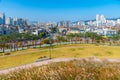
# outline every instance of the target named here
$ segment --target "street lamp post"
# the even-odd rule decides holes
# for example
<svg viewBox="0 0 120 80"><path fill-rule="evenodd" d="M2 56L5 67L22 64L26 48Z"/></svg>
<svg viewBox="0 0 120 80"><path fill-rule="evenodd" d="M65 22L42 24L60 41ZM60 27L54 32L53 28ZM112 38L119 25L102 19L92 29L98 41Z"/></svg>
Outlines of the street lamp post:
<svg viewBox="0 0 120 80"><path fill-rule="evenodd" d="M49 40L50 44L49 51L50 51L49 58L52 59L52 54L51 56L52 52L52 36L50 34Z"/></svg>

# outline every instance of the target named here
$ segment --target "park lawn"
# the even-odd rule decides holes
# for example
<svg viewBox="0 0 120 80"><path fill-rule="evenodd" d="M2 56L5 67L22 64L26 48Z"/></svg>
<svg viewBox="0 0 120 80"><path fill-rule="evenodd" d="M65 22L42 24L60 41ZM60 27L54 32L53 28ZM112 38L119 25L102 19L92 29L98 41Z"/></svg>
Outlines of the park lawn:
<svg viewBox="0 0 120 80"><path fill-rule="evenodd" d="M72 44L70 45L64 45L58 46L54 46L52 52L52 58L84 58L88 57L95 56L99 58L120 58L120 47L110 46L98 46L90 44ZM34 62L40 57L46 56L49 57L49 48L38 48L34 49L29 49L21 51L13 52L13 54L17 54L19 55L12 56L0 57L0 70L13 67L22 65L27 64ZM23 53L28 53L26 54L21 54ZM45 50L46 51L41 51L41 50Z"/></svg>
<svg viewBox="0 0 120 80"><path fill-rule="evenodd" d="M22 54L31 53L36 52L40 52L40 50L48 50L50 48L48 47L43 47L41 48L31 48L22 50L15 52L17 51L10 53L13 54L19 54L17 55ZM91 44L69 44L65 45L67 44L61 44L63 45L53 46L53 48L55 48L68 47L72 46L70 45L75 46L79 46L77 47L82 46L89 46Z"/></svg>

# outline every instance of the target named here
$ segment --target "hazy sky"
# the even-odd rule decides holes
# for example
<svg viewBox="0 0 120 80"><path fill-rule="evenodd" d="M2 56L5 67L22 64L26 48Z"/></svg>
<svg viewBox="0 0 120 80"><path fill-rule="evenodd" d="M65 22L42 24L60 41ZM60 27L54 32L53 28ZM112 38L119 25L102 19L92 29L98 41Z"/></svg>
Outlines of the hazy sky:
<svg viewBox="0 0 120 80"><path fill-rule="evenodd" d="M96 14L103 14L107 17L120 17L120 0L0 0L0 12L5 12L7 17L11 16L12 17L18 17L27 18L31 20L49 21L67 20L81 20L90 19L94 19Z"/></svg>

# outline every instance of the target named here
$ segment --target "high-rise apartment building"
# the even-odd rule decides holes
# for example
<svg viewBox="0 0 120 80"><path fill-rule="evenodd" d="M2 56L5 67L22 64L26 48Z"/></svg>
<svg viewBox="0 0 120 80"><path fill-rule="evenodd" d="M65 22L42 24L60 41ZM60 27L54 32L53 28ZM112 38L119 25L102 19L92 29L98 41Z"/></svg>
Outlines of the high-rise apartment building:
<svg viewBox="0 0 120 80"><path fill-rule="evenodd" d="M96 16L96 25L98 28L100 21L100 15L98 13Z"/></svg>
<svg viewBox="0 0 120 80"><path fill-rule="evenodd" d="M101 15L97 14L96 17L96 24L97 28L99 26L105 26L106 24L106 19L104 15Z"/></svg>
<svg viewBox="0 0 120 80"><path fill-rule="evenodd" d="M101 15L100 17L100 21L103 23L107 22L106 21L106 19L104 15Z"/></svg>
<svg viewBox="0 0 120 80"><path fill-rule="evenodd" d="M64 21L60 21L60 27L66 26L65 25Z"/></svg>
<svg viewBox="0 0 120 80"><path fill-rule="evenodd" d="M5 14L4 13L0 13L0 25L5 25Z"/></svg>
<svg viewBox="0 0 120 80"><path fill-rule="evenodd" d="M13 18L13 25L16 26L18 25L18 18Z"/></svg>
<svg viewBox="0 0 120 80"><path fill-rule="evenodd" d="M13 19L10 17L9 16L6 20L6 24L8 25L12 25L13 23Z"/></svg>
<svg viewBox="0 0 120 80"><path fill-rule="evenodd" d="M70 21L66 21L66 27L70 27Z"/></svg>
<svg viewBox="0 0 120 80"><path fill-rule="evenodd" d="M100 15L98 13L96 16L96 21L100 21Z"/></svg>

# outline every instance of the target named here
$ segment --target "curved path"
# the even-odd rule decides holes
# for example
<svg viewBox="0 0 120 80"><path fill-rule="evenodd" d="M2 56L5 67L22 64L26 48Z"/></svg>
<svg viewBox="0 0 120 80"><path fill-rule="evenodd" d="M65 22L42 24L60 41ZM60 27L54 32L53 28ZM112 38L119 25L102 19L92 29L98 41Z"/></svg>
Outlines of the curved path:
<svg viewBox="0 0 120 80"><path fill-rule="evenodd" d="M92 57L88 58L63 58L53 59L49 60L51 59L47 60L38 62L33 62L35 63L28 64L21 66L8 69L4 70L2 70L1 69L0 74L8 74L9 72L18 70L23 69L28 69L28 68L40 66L49 64L53 62L67 62L73 60L82 60L89 61L102 62L106 62L104 61L111 62L116 62L120 63L120 59L99 59L95 57Z"/></svg>

